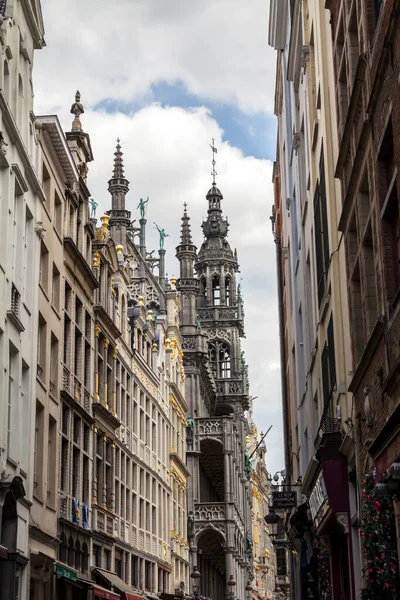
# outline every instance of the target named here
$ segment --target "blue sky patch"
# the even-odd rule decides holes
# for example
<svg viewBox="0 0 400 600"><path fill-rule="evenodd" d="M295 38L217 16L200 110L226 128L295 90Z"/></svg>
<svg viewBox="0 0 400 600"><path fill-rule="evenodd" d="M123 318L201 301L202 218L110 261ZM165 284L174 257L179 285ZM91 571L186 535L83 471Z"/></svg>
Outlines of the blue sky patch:
<svg viewBox="0 0 400 600"><path fill-rule="evenodd" d="M260 113L247 114L231 104L208 102L192 94L188 93L183 83L179 82L172 84L163 82L152 85L150 92L141 102L135 102L125 103L111 99L104 100L95 106L94 110L104 110L109 113L120 112L131 115L150 103L156 102L163 106L178 106L184 108L193 108L203 106L209 109L213 117L224 131L223 140L236 147L240 148L245 156L253 156L257 158L274 160L276 153L276 132L277 126L275 116L265 113Z"/></svg>

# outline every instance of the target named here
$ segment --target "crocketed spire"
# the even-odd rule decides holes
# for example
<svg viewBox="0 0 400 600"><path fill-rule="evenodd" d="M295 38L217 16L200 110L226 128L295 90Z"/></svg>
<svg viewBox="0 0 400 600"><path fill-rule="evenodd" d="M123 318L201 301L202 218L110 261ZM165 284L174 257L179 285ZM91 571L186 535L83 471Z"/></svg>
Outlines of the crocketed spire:
<svg viewBox="0 0 400 600"><path fill-rule="evenodd" d="M123 179L124 177L123 154L121 151L120 140L118 137L117 142L116 151L114 154L115 158L114 161L114 165L113 178L116 179Z"/></svg>
<svg viewBox="0 0 400 600"><path fill-rule="evenodd" d="M189 245L193 244L191 234L190 219L187 213L187 204L185 201L184 206L184 211L182 219L181 232L181 245Z"/></svg>

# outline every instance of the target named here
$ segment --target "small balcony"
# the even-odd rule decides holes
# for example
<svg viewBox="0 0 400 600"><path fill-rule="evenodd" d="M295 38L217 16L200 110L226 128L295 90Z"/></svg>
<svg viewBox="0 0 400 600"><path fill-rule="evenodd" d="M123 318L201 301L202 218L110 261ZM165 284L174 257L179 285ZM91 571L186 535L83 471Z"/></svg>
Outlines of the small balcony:
<svg viewBox="0 0 400 600"><path fill-rule="evenodd" d="M24 331L24 327L20 320L20 301L21 297L19 292L13 282L11 288L11 293L10 310L7 311L7 316L9 320L13 323L16 328L20 333Z"/></svg>
<svg viewBox="0 0 400 600"><path fill-rule="evenodd" d="M247 393L244 386L243 378L228 378L224 380L219 379L216 384L217 395L226 396L235 396L242 395Z"/></svg>
<svg viewBox="0 0 400 600"><path fill-rule="evenodd" d="M224 521L226 517L225 504L223 503L195 503L195 520L201 522L209 522L214 523L218 521Z"/></svg>
<svg viewBox="0 0 400 600"><path fill-rule="evenodd" d="M327 415L323 415L314 444L315 451L317 451L322 447L325 436L332 436L332 434L337 434L340 438L340 420L336 418L331 417Z"/></svg>

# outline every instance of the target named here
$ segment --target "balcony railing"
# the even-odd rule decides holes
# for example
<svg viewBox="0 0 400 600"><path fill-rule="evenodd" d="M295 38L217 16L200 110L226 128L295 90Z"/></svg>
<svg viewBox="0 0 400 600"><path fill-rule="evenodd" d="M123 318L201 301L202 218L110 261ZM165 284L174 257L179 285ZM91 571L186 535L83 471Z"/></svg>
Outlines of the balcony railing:
<svg viewBox="0 0 400 600"><path fill-rule="evenodd" d="M247 393L244 388L243 381L242 377L241 379L231 379L227 379L223 381L219 380L216 384L217 392L218 395L225 395L223 396L232 395L239 395Z"/></svg>
<svg viewBox="0 0 400 600"><path fill-rule="evenodd" d="M237 308L233 306L221 306L217 307L206 307L198 309L199 316L201 321L214 320L229 320L238 319Z"/></svg>
<svg viewBox="0 0 400 600"><path fill-rule="evenodd" d="M318 451L321 445L324 435L329 434L340 432L340 420L336 418L331 417L327 415L323 415L317 435L314 444L315 450Z"/></svg>
<svg viewBox="0 0 400 600"><path fill-rule="evenodd" d="M17 289L13 282L12 284L11 293L11 311L19 320L20 302L20 294Z"/></svg>
<svg viewBox="0 0 400 600"><path fill-rule="evenodd" d="M198 521L205 521L210 522L221 521L225 520L225 504L215 503L196 503L195 506L195 519Z"/></svg>
<svg viewBox="0 0 400 600"><path fill-rule="evenodd" d="M226 420L220 417L212 417L208 418L203 418L197 420L198 433L200 437L207 437L222 438L223 434L227 429L227 425Z"/></svg>
<svg viewBox="0 0 400 600"><path fill-rule="evenodd" d="M59 511L59 517L87 530L91 530L91 515L87 505L79 500L68 495L64 495L60 498Z"/></svg>

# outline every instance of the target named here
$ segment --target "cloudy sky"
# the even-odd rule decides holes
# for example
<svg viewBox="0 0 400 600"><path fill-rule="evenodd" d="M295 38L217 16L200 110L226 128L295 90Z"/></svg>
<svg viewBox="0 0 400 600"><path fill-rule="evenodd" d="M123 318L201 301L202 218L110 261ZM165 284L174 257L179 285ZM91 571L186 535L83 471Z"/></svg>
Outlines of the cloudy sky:
<svg viewBox="0 0 400 600"><path fill-rule="evenodd" d="M134 218L139 198L149 196L148 219L148 249L157 247L157 235L150 225L155 221L170 234L166 241L168 273L179 274L174 248L178 242L183 202L187 201L195 243L199 246L202 240L200 225L207 208L205 197L211 183L211 151L209 145L214 137L217 150L217 182L224 196L223 209L230 221L229 242L238 251L246 316L246 338L243 343L249 365L252 395L258 397L253 406L259 432L273 425L267 439L269 471L283 469L277 304L276 300L275 251L269 219L273 197L271 180L276 138L276 126L273 110L275 55L267 45L268 3L264 0L189 0L42 0L47 46L36 54L34 76L36 114L57 114L65 129L70 130L72 117L69 112L76 90L80 90L85 113L81 118L84 130L90 134L95 160L90 166L88 185L101 213L111 206L106 184L111 175L116 138L120 137L124 155L125 173L131 184L127 202Z"/></svg>

